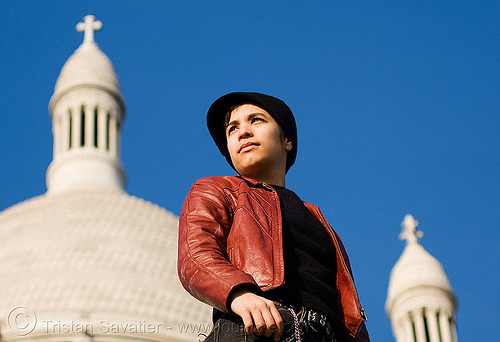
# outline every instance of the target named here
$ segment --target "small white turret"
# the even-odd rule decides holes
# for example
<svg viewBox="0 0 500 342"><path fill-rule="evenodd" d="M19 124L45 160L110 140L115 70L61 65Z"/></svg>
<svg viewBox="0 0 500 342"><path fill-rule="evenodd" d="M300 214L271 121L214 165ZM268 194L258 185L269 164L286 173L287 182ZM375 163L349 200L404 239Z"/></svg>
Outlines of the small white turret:
<svg viewBox="0 0 500 342"><path fill-rule="evenodd" d="M125 113L124 105L115 71L110 60L98 47L94 40L94 31L102 28L102 22L94 20L94 16L88 15L76 26L78 31L84 32L84 41L68 60L63 67L55 85L54 93L50 101L49 110L53 123L54 147L53 160L47 171L47 186L49 194L78 189L101 189L123 191L125 184L125 173L120 160L120 132Z"/></svg>
<svg viewBox="0 0 500 342"><path fill-rule="evenodd" d="M455 322L455 317L457 302L454 294L442 265L420 245L418 239L423 237L423 233L415 229L419 223L410 215L406 215L401 225L403 229L399 237L406 242L405 249L393 268L391 272L386 303L386 311L390 318L396 342L457 342L457 338Z"/></svg>

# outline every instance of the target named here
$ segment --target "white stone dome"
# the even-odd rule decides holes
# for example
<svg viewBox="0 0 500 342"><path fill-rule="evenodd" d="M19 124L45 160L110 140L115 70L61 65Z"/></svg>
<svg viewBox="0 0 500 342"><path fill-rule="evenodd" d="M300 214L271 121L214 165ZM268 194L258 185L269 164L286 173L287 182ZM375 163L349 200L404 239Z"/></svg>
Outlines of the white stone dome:
<svg viewBox="0 0 500 342"><path fill-rule="evenodd" d="M423 305L435 306L438 302L448 307L451 313L451 307L456 307L456 300L448 278L441 263L423 248L417 240L423 236L422 232L416 230L418 223L409 213L405 218L401 225L403 229L400 235L400 239L406 240L406 245L402 254L391 271L386 302L386 309L388 313L392 313L394 305L399 310L407 310Z"/></svg>
<svg viewBox="0 0 500 342"><path fill-rule="evenodd" d="M429 253L418 243L408 243L402 254L396 263L391 272L388 291L388 302L390 302L402 293L414 288L431 287L439 288L446 291L452 291L450 284L443 267L440 262Z"/></svg>
<svg viewBox="0 0 500 342"><path fill-rule="evenodd" d="M58 78L55 86L54 93L51 99L51 106L53 106L55 101L64 93L76 87L97 87L108 91L114 94L115 96L120 97L120 88L117 76L110 60L106 54L100 50L95 42L83 42L80 46L69 58L64 65Z"/></svg>
<svg viewBox="0 0 500 342"><path fill-rule="evenodd" d="M440 262L424 249L417 240L424 235L421 231L415 230L419 223L409 213L404 219L401 225L403 229L400 235L400 240L406 240L406 245L402 254L391 271L386 302L386 312L390 318L394 336L398 342L421 341L427 340L452 342L456 340L455 314L457 306L457 301L443 267Z"/></svg>
<svg viewBox="0 0 500 342"><path fill-rule="evenodd" d="M149 336L156 341L185 341L196 340L197 331L182 331L181 325L201 323L209 325L211 309L192 298L181 286L176 273L178 218L157 205L120 192L92 191L83 190L57 194L46 194L22 202L7 209L0 213L0 233L2 240L0 255L2 274L0 278L0 317L2 335L6 338L15 335L15 329L7 324L7 314L17 307L25 307L37 314L38 324L32 334L47 335L48 321L85 322L92 325L94 334L101 332L102 321L124 324L137 324L143 322L162 325ZM147 334L125 332L117 335L149 341Z"/></svg>

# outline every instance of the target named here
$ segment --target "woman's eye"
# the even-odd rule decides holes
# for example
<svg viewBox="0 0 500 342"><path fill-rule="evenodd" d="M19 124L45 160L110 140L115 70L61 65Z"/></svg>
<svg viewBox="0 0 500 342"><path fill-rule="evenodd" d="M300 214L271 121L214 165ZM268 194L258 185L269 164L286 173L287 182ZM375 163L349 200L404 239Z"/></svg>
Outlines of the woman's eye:
<svg viewBox="0 0 500 342"><path fill-rule="evenodd" d="M252 118L251 122L253 123L259 121L263 121L263 119L259 117L256 117Z"/></svg>
<svg viewBox="0 0 500 342"><path fill-rule="evenodd" d="M227 133L228 135L232 133L236 128L236 126L234 125L231 126L227 128Z"/></svg>

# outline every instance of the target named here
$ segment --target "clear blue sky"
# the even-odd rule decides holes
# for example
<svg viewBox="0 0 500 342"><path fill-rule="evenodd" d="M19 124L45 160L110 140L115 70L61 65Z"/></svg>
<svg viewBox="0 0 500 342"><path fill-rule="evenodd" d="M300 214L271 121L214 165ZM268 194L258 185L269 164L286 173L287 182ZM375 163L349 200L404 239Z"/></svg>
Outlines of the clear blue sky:
<svg viewBox="0 0 500 342"><path fill-rule="evenodd" d="M375 1L115 1L2 1L0 5L0 192L0 209L45 192L45 172L52 158L52 133L47 107L59 70L84 38L74 27L87 14L94 14L105 26L94 38L115 65L128 111L123 132L122 157L128 176L127 192L158 204L178 215L184 198L193 182L200 176L234 174L212 142L205 126L205 113L212 101L227 91L263 91L284 99L295 113L299 129L298 160L287 176L287 185L305 200L319 205L348 248L362 302L369 316L368 326L373 341L393 341L390 324L384 310L389 273L405 246L398 238L401 221L408 212L418 220L425 235L420 243L443 264L459 300L458 335L461 341L493 341L498 339L495 320L500 304L499 296L499 156L500 1Z"/></svg>

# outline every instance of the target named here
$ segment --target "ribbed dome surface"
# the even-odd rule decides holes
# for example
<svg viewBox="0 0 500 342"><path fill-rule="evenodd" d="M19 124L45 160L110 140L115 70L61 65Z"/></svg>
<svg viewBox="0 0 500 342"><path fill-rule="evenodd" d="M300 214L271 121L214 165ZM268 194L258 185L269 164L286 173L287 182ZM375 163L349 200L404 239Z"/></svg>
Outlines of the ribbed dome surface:
<svg viewBox="0 0 500 342"><path fill-rule="evenodd" d="M390 302L401 293L409 289L428 286L429 287L435 287L452 292L451 286L441 263L429 253L417 242L413 242L406 245L405 249L397 262L391 272L389 284L387 301Z"/></svg>
<svg viewBox="0 0 500 342"><path fill-rule="evenodd" d="M150 322L162 322L163 329L155 337L172 336L181 341L195 340L196 333L179 332L179 323L209 323L211 310L188 295L178 281L176 270L177 230L178 222L175 216L156 205L120 192L92 191L76 191L55 195L47 194L30 199L13 206L0 213L0 234L2 238L2 247L0 251L0 262L2 269L0 280L0 312L5 313L19 306L26 306L38 315L70 319L86 317L90 320L117 320L127 323L143 320Z"/></svg>
<svg viewBox="0 0 500 342"><path fill-rule="evenodd" d="M94 42L84 42L69 58L63 67L57 80L51 102L55 101L61 94L70 89L77 86L94 86L103 88L117 95L121 94L118 80L112 64L106 54L102 52Z"/></svg>

